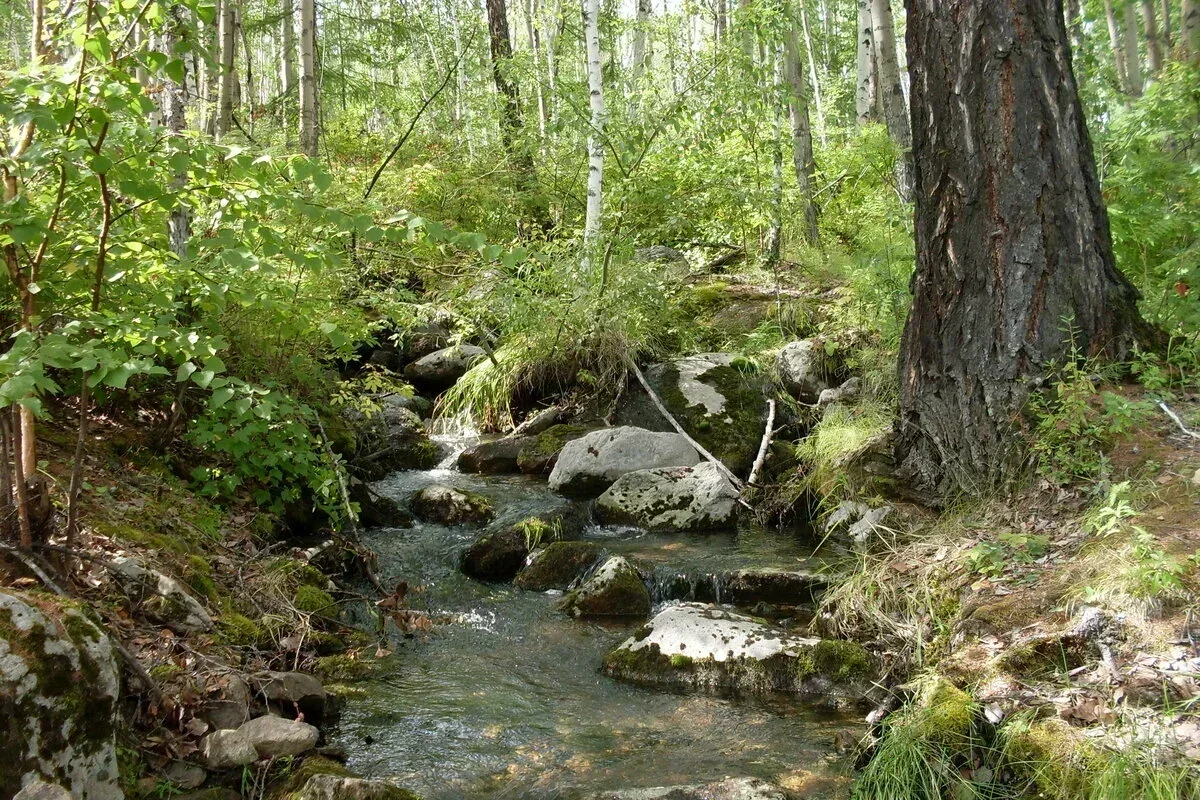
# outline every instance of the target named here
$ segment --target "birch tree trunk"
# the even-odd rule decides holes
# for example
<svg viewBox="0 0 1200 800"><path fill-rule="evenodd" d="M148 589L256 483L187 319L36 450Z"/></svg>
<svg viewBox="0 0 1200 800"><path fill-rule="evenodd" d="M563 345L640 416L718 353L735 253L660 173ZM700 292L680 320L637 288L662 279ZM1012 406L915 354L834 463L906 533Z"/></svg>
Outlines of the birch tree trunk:
<svg viewBox="0 0 1200 800"><path fill-rule="evenodd" d="M823 146L827 144L826 133L827 128L825 110L821 92L821 85L816 67L816 58L807 20L807 15L803 4L800 3L800 16L807 55L811 82L812 94L819 124L818 129ZM794 46L794 20L792 20L790 30ZM805 108L806 124L808 121L807 102ZM799 55L797 50L797 67L799 64ZM804 80L801 76L801 85Z"/></svg>
<svg viewBox="0 0 1200 800"><path fill-rule="evenodd" d="M163 122L172 137L181 141L186 129L187 94L186 87L186 71L178 82L168 81L164 87ZM168 240L170 248L181 262L186 262L191 231L191 210L181 199L172 210L168 218ZM179 44L184 42L190 30L189 21L190 12L181 4L177 3L171 6L165 34L164 47L168 53L175 52ZM187 175L186 170L176 173L170 185L178 197L186 184Z"/></svg>
<svg viewBox="0 0 1200 800"><path fill-rule="evenodd" d="M224 0L220 22L220 62L218 105L215 128L215 136L219 139L230 131L235 103L236 73L236 20L237 10L234 0Z"/></svg>
<svg viewBox="0 0 1200 800"><path fill-rule="evenodd" d="M781 258L783 214L783 107L779 100L784 88L783 60L780 48L777 44L771 51L772 74L771 89L768 95L773 112L772 158L772 186L771 215L764 248L764 262L767 269L777 269Z"/></svg>
<svg viewBox="0 0 1200 800"><path fill-rule="evenodd" d="M1171 12L1172 14L1171 0L1162 0L1161 4L1162 18L1160 29L1162 41L1164 46L1164 55L1170 52L1174 45L1171 22Z"/></svg>
<svg viewBox="0 0 1200 800"><path fill-rule="evenodd" d="M534 76L534 81L537 105L539 134L544 138L546 134L547 113L543 86L541 80L536 77L540 71L542 58L541 31L538 21L538 9L537 0L528 0L527 9L527 31L533 56Z"/></svg>
<svg viewBox="0 0 1200 800"><path fill-rule="evenodd" d="M289 151L294 145L293 130L297 97L297 73L295 59L296 42L295 38L295 9L294 0L282 0L281 33L281 70L282 94L281 101L283 126L286 132L286 146Z"/></svg>
<svg viewBox="0 0 1200 800"><path fill-rule="evenodd" d="M602 80L602 56L600 44L599 27L600 0L583 0L583 22L591 120L587 142L589 156L584 236L585 266L590 265L591 255L601 228L603 204L603 176L605 159L604 134L606 114Z"/></svg>
<svg viewBox="0 0 1200 800"><path fill-rule="evenodd" d="M635 85L639 82L644 72L649 66L649 50L647 45L649 34L649 29L652 13L651 0L637 0L637 14L633 40L633 62L632 66Z"/></svg>
<svg viewBox="0 0 1200 800"><path fill-rule="evenodd" d="M1160 31L1157 24L1155 7L1153 0L1141 0L1140 6L1147 45L1147 59L1149 72L1151 76L1157 75L1162 68L1165 49Z"/></svg>
<svg viewBox="0 0 1200 800"><path fill-rule="evenodd" d="M871 0L859 0L858 5L857 51L856 72L856 117L858 126L861 127L876 120L877 90L874 38L871 16Z"/></svg>
<svg viewBox="0 0 1200 800"><path fill-rule="evenodd" d="M317 96L315 52L316 48L316 15L315 0L300 0L300 11L301 19L299 49L300 55L300 74L299 97L300 103L299 126L299 142L301 151L311 157L316 157L318 152L318 100Z"/></svg>
<svg viewBox="0 0 1200 800"><path fill-rule="evenodd" d="M896 47L895 32L890 0L872 0L871 14L878 76L878 88L882 102L887 129L900 150L896 165L896 175L899 193L905 202L912 200L913 176L912 140L908 111L900 78Z"/></svg>
<svg viewBox="0 0 1200 800"><path fill-rule="evenodd" d="M204 114L203 129L211 136L216 136L216 121L219 114L218 109L220 74L221 76L222 50L221 26L224 16L224 0L215 0L215 11L214 22L207 26L207 45L214 56L213 60L204 59Z"/></svg>
<svg viewBox="0 0 1200 800"><path fill-rule="evenodd" d="M1128 81L1128 90L1131 96L1137 97L1141 96L1143 89L1143 80L1139 50L1139 40L1137 18L1133 0L1124 0L1124 36L1125 58Z"/></svg>
<svg viewBox="0 0 1200 800"><path fill-rule="evenodd" d="M1183 0L1180 23L1182 48L1186 60L1194 64L1200 64L1200 4L1195 0Z"/></svg>
<svg viewBox="0 0 1200 800"><path fill-rule="evenodd" d="M1084 45L1083 29L1083 23L1080 0L1067 0L1065 8L1065 20L1068 30L1073 53L1080 53Z"/></svg>
<svg viewBox="0 0 1200 800"><path fill-rule="evenodd" d="M727 29L728 21L728 0L717 0L716 5L714 28L714 38L719 43L724 41Z"/></svg>
<svg viewBox="0 0 1200 800"><path fill-rule="evenodd" d="M927 497L950 499L1008 484L1017 477L1026 458L1021 415L1030 393L1049 366L1078 355L1122 360L1154 334L1137 313L1137 291L1116 267L1090 140L1072 68L1060 3L1043 0L957 0L954 15L947 15L944 0L908 0L907 39L915 122L917 268L913 282L913 303L903 336L900 367L901 415L896 451L900 479Z"/></svg>
<svg viewBox="0 0 1200 800"><path fill-rule="evenodd" d="M1125 59L1125 54L1117 18L1113 4L1113 0L1104 0L1104 6L1108 33L1120 90L1125 93L1129 93L1129 82Z"/></svg>
<svg viewBox="0 0 1200 800"><path fill-rule="evenodd" d="M788 95L792 129L793 163L802 209L803 221L802 230L805 241L811 245L817 245L819 240L817 212L813 196L813 177L815 170L810 118L803 69L800 62L800 54L794 22L788 31L785 41L785 70L789 91Z"/></svg>

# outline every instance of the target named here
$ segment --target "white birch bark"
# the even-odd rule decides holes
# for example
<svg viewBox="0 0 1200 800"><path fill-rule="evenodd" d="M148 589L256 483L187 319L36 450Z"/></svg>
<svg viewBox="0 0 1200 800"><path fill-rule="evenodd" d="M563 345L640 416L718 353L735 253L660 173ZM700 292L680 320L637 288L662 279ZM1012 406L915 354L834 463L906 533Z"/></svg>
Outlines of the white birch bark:
<svg viewBox="0 0 1200 800"><path fill-rule="evenodd" d="M1153 0L1141 0L1140 5L1147 45L1147 62L1149 73L1154 76L1161 70L1163 63L1164 49L1162 37L1157 21L1155 6Z"/></svg>
<svg viewBox="0 0 1200 800"><path fill-rule="evenodd" d="M875 113L877 92L874 38L871 16L871 0L859 0L857 37L856 84L856 117L859 128L875 120Z"/></svg>
<svg viewBox="0 0 1200 800"><path fill-rule="evenodd" d="M778 102L783 92L783 57L777 44L770 53L772 68L771 92L767 95L775 100L771 104L773 112L771 216L764 247L764 260L766 268L775 269L779 266L782 248L783 186L783 104Z"/></svg>
<svg viewBox="0 0 1200 800"><path fill-rule="evenodd" d="M297 106L296 37L295 26L295 7L294 0L282 0L281 33L281 68L280 77L282 85L282 110L283 125L286 131L286 146L290 150L294 143L293 132L294 117Z"/></svg>
<svg viewBox="0 0 1200 800"><path fill-rule="evenodd" d="M218 105L215 128L215 136L219 139L230 131L235 101L236 76L235 72L236 56L236 16L237 10L233 0L225 0L222 10L219 32L221 45L220 52L220 66L218 96Z"/></svg>
<svg viewBox="0 0 1200 800"><path fill-rule="evenodd" d="M583 0L583 21L591 119L587 143L589 156L586 211L584 233L585 265L590 264L590 256L601 228L603 204L603 177L605 157L604 140L604 128L606 117L602 80L602 56L600 44L598 19L601 5L599 0Z"/></svg>
<svg viewBox="0 0 1200 800"><path fill-rule="evenodd" d="M315 54L316 32L315 0L300 0L301 32L299 45L300 57L300 87L299 143L302 152L312 157L317 155L318 142L317 127L318 103L316 93Z"/></svg>
<svg viewBox="0 0 1200 800"><path fill-rule="evenodd" d="M639 82L644 72L649 67L649 50L648 45L649 29L652 13L651 0L637 0L637 8L636 23L633 36L633 60L632 69L635 84Z"/></svg>
<svg viewBox="0 0 1200 800"><path fill-rule="evenodd" d="M1137 18L1133 0L1124 0L1124 39L1125 57L1128 80L1128 92L1135 97L1141 96L1144 87L1139 48L1139 36Z"/></svg>
<svg viewBox="0 0 1200 800"><path fill-rule="evenodd" d="M800 63L800 50L794 23L788 31L785 41L785 72L788 85L788 96L792 127L793 165L802 207L803 221L802 233L809 245L817 245L819 237L816 208L813 195L813 177L815 169L811 128L803 68Z"/></svg>
<svg viewBox="0 0 1200 800"><path fill-rule="evenodd" d="M827 144L826 136L825 111L820 82L816 67L816 57L804 6L800 4L800 15L808 61L812 91L812 95L819 123L818 128L823 145ZM795 33L793 24L790 35L794 38ZM808 113L806 104L806 119ZM804 79L801 75L801 84ZM799 55L797 50L797 60Z"/></svg>
<svg viewBox="0 0 1200 800"><path fill-rule="evenodd" d="M881 98L888 131L900 150L896 165L896 176L900 195L906 202L911 199L913 182L912 153L912 138L907 106L901 83L896 48L895 33L890 0L872 0L871 16L878 71L878 90Z"/></svg>
<svg viewBox="0 0 1200 800"><path fill-rule="evenodd" d="M1183 0L1181 11L1180 27L1183 50L1186 59L1194 64L1200 64L1200 5L1194 0Z"/></svg>
<svg viewBox="0 0 1200 800"><path fill-rule="evenodd" d="M1121 36L1113 0L1104 0L1104 6L1111 50L1113 54L1118 81L1121 91L1128 93L1129 89L1129 82Z"/></svg>
<svg viewBox="0 0 1200 800"><path fill-rule="evenodd" d="M173 137L180 137L186 129L187 79L186 72L179 82L170 81L164 86L163 122ZM180 198L168 217L168 239L170 248L180 261L185 261L188 255L188 244L191 233L191 209ZM175 51L177 46L191 28L189 24L190 13L182 4L173 4L170 9L165 35L164 49L169 53ZM179 194L186 184L186 170L175 174L171 184L172 190Z"/></svg>
<svg viewBox="0 0 1200 800"><path fill-rule="evenodd" d="M540 73L542 57L541 36L541 29L538 23L538 7L537 0L528 0L526 21L527 27L527 32L533 57L533 68L535 93L537 105L539 133L544 140L546 134L547 112L543 82L537 77Z"/></svg>

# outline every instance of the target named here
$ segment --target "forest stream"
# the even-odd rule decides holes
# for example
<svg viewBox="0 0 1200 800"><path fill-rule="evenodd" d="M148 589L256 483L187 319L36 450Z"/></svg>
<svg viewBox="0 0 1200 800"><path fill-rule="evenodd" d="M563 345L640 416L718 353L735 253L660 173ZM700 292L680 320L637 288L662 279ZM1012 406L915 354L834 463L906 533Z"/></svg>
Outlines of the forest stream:
<svg viewBox="0 0 1200 800"><path fill-rule="evenodd" d="M387 664L350 699L330 740L350 753L349 767L368 776L392 778L429 798L572 798L595 791L704 782L732 775L779 780L783 776L838 771L833 743L862 735L861 718L810 708L788 696L768 698L718 697L649 690L616 682L600 673L601 658L643 621L603 624L574 620L556 609L560 593L523 592L509 584L487 584L467 578L458 568L459 554L479 530L418 522L410 529L380 528L364 532L363 542L379 555L382 580L405 580L424 589L410 603L448 620L424 638L401 640ZM688 583L720 592L711 574L732 569L808 565L812 553L795 534L742 525L736 532L658 535L588 524L582 536L601 541L610 551L652 563L663 578L653 589L657 606ZM423 487L437 483L480 492L495 502L499 526L548 510L561 511L588 501L568 500L551 492L543 481L527 477L467 475L444 466L433 470L396 472L374 486L380 492L402 503Z"/></svg>

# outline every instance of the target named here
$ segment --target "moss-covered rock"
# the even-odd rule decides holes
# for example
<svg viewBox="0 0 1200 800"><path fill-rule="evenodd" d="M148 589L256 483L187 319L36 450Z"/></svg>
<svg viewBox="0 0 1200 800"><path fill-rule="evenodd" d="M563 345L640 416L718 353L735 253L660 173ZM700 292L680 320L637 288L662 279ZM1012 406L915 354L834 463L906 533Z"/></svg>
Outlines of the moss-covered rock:
<svg viewBox="0 0 1200 800"><path fill-rule="evenodd" d="M396 470L415 469L426 469L436 465L440 456L438 448L430 439L420 416L390 395L379 399L379 407L369 409L349 408L342 414L351 435L344 438L353 448L340 451L352 471L363 480L377 480Z"/></svg>
<svg viewBox="0 0 1200 800"><path fill-rule="evenodd" d="M131 557L120 557L112 561L109 570L131 601L135 610L152 621L160 623L179 633L185 633L210 630L213 625L212 619L201 604L186 591L180 582L161 572L147 567L138 560Z"/></svg>
<svg viewBox="0 0 1200 800"><path fill-rule="evenodd" d="M13 797L25 782L37 776L67 788L73 796L93 800L120 800L121 796L115 741L120 679L113 648L106 634L76 606L47 596L0 592L0 755L0 797Z"/></svg>
<svg viewBox="0 0 1200 800"><path fill-rule="evenodd" d="M552 471L561 450L568 442L581 437L594 430L594 426L575 424L558 424L550 427L534 436L524 437L516 461L518 469L525 474L536 475L547 475Z"/></svg>
<svg viewBox="0 0 1200 800"><path fill-rule="evenodd" d="M583 583L580 587L566 596L561 604L561 609L577 617L639 617L648 615L651 609L651 598L642 577L629 561L622 557L612 556L605 560Z"/></svg>
<svg viewBox="0 0 1200 800"><path fill-rule="evenodd" d="M604 658L604 671L612 677L648 685L717 691L732 690L760 693L780 691L799 693L834 705L866 697L877 670L875 659L856 643L800 637L747 616L710 605L687 603L663 609L654 619Z"/></svg>
<svg viewBox="0 0 1200 800"><path fill-rule="evenodd" d="M595 509L596 518L605 524L630 525L652 531L675 532L727 528L735 523L738 491L716 465L705 462L692 467L675 467L636 471L624 474L597 499Z"/></svg>
<svg viewBox="0 0 1200 800"><path fill-rule="evenodd" d="M318 756L309 756L280 783L269 796L274 800L422 800L419 796L386 781L364 779L357 776L341 764Z"/></svg>
<svg viewBox="0 0 1200 800"><path fill-rule="evenodd" d="M301 584L296 591L294 602L296 609L302 612L309 613L327 620L335 620L338 614L338 607L336 601L327 591L308 584Z"/></svg>
<svg viewBox="0 0 1200 800"><path fill-rule="evenodd" d="M489 499L480 494L443 485L432 485L421 490L414 494L411 501L411 506L415 514L424 520L445 525L456 525L486 522L494 517L495 513L493 505Z"/></svg>
<svg viewBox="0 0 1200 800"><path fill-rule="evenodd" d="M544 591L552 589L565 589L581 575L593 566L602 553L602 548L594 542L572 541L559 541L550 543L534 554L528 565L523 568L516 577L515 584L520 588L532 591Z"/></svg>
<svg viewBox="0 0 1200 800"><path fill-rule="evenodd" d="M1018 720L1011 722L1003 728L1005 762L1020 782L1028 784L1036 790L1036 796L1048 798L1075 798L1092 796L1094 778L1104 770L1104 759L1100 751L1076 729L1060 719L1045 719L1032 722Z"/></svg>
<svg viewBox="0 0 1200 800"><path fill-rule="evenodd" d="M761 439L766 420L765 381L761 375L749 369L743 360L731 353L709 353L691 356L668 363L653 365L645 371L646 379L667 408L689 434L733 471L743 475L749 473ZM646 393L639 388L628 391L617 413L617 424L632 425L656 431L673 430Z"/></svg>

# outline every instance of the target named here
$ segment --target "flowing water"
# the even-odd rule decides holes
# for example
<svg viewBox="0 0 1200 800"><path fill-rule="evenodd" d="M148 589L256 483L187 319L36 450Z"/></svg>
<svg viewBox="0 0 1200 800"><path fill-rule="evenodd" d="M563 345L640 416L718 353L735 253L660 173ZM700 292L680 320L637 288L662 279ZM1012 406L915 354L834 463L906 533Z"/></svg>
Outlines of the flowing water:
<svg viewBox="0 0 1200 800"><path fill-rule="evenodd" d="M458 554L479 532L469 527L451 528L419 522L411 529L378 529L365 532L364 543L379 554L382 580L404 580L424 590L409 596L411 606L451 618L424 638L398 640L383 669L350 699L331 740L351 753L350 767L369 776L386 777L429 798L574 798L602 790L699 782L739 775L798 782L803 774L831 775L841 770L832 754L834 738L862 733L854 719L806 708L788 697L728 698L654 691L617 683L600 673L601 658L636 626L575 621L554 610L559 597L470 580L457 571ZM583 535L603 541L609 550L651 561L661 570L695 575L753 566L803 566L810 555L794 535L747 528L736 533L667 536L593 527ZM544 481L514 476L474 476L441 470L396 473L375 487L401 502L426 485L442 483L481 492L494 501L501 526L535 514L569 509L571 502L549 492Z"/></svg>

